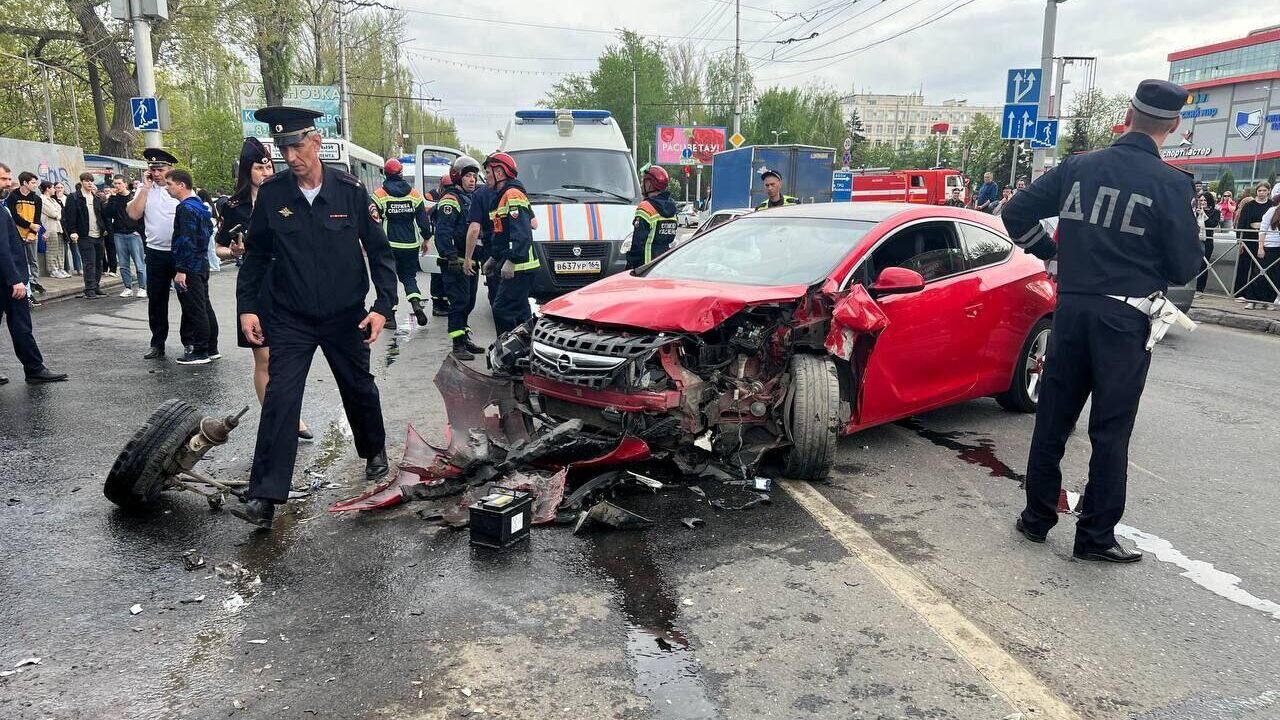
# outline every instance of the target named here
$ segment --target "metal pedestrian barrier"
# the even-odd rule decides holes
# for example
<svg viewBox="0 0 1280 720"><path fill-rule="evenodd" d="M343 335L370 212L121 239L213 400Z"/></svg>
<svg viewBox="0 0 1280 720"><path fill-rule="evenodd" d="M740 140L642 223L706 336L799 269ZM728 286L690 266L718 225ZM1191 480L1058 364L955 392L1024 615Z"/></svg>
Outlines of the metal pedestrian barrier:
<svg viewBox="0 0 1280 720"><path fill-rule="evenodd" d="M1234 298L1242 298L1250 302L1277 306L1280 302L1280 288L1271 274L1280 275L1280 258L1264 266L1256 252L1250 250L1246 242L1260 242L1252 238L1242 238L1238 232L1230 235L1235 239L1230 248L1215 257L1211 253L1210 257L1202 260L1204 267L1194 280L1198 284L1202 277L1211 276L1224 292L1216 293L1211 291L1211 283L1206 282L1205 292L1211 294L1220 294ZM1234 253L1237 257L1236 262L1232 265L1234 273L1229 282L1223 279L1216 267L1218 263ZM1235 280L1241 276L1236 269L1242 260L1251 264L1243 282L1239 288L1234 288ZM1254 283L1260 283L1264 294L1270 296L1270 300L1256 299L1245 297L1246 293L1256 292ZM1223 234L1215 234L1215 241L1221 238ZM1259 231L1248 231L1256 234Z"/></svg>

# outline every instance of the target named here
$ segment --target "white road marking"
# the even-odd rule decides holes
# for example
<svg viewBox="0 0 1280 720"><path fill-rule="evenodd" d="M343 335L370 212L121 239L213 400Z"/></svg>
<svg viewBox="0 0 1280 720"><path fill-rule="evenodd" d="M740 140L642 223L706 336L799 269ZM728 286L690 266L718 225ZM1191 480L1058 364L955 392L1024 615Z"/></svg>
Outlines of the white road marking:
<svg viewBox="0 0 1280 720"><path fill-rule="evenodd" d="M1124 524L1118 524L1114 534L1134 541L1138 548L1153 555L1162 562L1173 564L1183 569L1182 575L1215 594L1241 605L1269 614L1272 618L1280 620L1280 604L1257 597L1239 587L1240 577L1216 569L1211 563L1190 559L1167 540Z"/></svg>
<svg viewBox="0 0 1280 720"><path fill-rule="evenodd" d="M863 528L807 483L785 480L779 482L790 496L894 594L994 688L1012 709L1039 720L1081 720L1080 716L1063 700L920 577L896 559Z"/></svg>

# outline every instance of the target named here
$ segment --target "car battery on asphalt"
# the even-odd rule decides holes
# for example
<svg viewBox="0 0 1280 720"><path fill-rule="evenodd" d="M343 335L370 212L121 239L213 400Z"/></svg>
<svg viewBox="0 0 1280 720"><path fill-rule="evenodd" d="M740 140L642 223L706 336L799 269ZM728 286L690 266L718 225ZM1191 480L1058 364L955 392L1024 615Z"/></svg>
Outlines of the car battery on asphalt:
<svg viewBox="0 0 1280 720"><path fill-rule="evenodd" d="M532 518L532 497L529 493L501 488L493 488L491 492L470 506L470 544L493 548L504 548L527 538Z"/></svg>

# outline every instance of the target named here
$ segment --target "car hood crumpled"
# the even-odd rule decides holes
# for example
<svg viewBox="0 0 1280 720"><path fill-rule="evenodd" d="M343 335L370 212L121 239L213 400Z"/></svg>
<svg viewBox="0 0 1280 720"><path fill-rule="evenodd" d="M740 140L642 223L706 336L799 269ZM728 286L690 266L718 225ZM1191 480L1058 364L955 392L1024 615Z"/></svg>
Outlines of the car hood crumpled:
<svg viewBox="0 0 1280 720"><path fill-rule="evenodd" d="M545 304L541 309L543 314L562 319L637 328L661 332L705 332L717 326L746 307L766 303L792 301L804 295L807 289L804 285L766 287L682 280L660 280L634 276L622 272Z"/></svg>

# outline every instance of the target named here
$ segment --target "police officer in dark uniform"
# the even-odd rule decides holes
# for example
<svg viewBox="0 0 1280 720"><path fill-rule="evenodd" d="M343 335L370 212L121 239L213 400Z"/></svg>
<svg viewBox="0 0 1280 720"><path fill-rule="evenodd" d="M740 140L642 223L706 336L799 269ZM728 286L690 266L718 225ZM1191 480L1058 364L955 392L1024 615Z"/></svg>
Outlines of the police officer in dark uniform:
<svg viewBox="0 0 1280 720"><path fill-rule="evenodd" d="M475 353L484 352L472 339L468 322L470 313L474 307L478 288L478 275L464 271L464 263L475 262L465 257L465 247L472 196L480 170L479 163L467 155L455 159L450 172L451 184L437 204L435 210L436 244L441 258L442 278L449 305L448 330L452 343L452 354L460 360L472 360Z"/></svg>
<svg viewBox="0 0 1280 720"><path fill-rule="evenodd" d="M1061 486L1060 459L1086 400L1092 395L1089 435L1093 446L1089 474L1072 553L1078 559L1126 563L1140 561L1142 554L1119 546L1113 532L1124 511L1129 442L1149 366L1148 337L1152 330L1150 309L1170 284L1184 284L1195 276L1202 262L1197 223L1189 209L1193 191L1191 176L1163 162L1158 150L1177 127L1188 93L1184 88L1163 80L1145 80L1138 86L1125 119L1126 132L1107 149L1069 157L1009 201L1002 211L1003 222L1016 243L1039 258L1058 260L1058 301L1041 387L1026 479L1027 504L1015 528L1033 542L1043 542L1057 520L1056 506ZM1059 218L1056 244L1038 221L1055 216Z"/></svg>
<svg viewBox="0 0 1280 720"><path fill-rule="evenodd" d="M238 314L244 335L255 344L265 341L263 327L269 328L271 348L269 375L245 505L232 509L233 513L260 527L270 528L275 505L286 502L292 479L298 439L296 432L306 380L316 348L322 351L336 380L359 456L366 459L366 479L372 481L388 473L384 429L378 389L370 372L370 348L387 322L394 322L396 276L391 250L368 192L355 176L323 164L319 158L321 138L313 123L320 113L305 109L275 106L257 110L254 117L267 125L288 167L261 184L245 240L246 252L237 285ZM363 307L371 274L377 295L371 312ZM260 292L269 294L267 317L263 319ZM361 252L368 257L368 275Z"/></svg>
<svg viewBox="0 0 1280 720"><path fill-rule="evenodd" d="M485 161L485 171L494 177L496 202L491 215L494 231L490 258L485 264L497 267L501 281L493 309L495 328L499 336L528 321L532 316L529 300L533 289L535 271L540 267L533 244L532 228L533 212L523 186L517 178L518 170L513 156L503 152L491 154Z"/></svg>
<svg viewBox="0 0 1280 720"><path fill-rule="evenodd" d="M634 269L646 264L669 249L673 243L677 234L676 205L669 194L669 175L661 166L653 165L646 168L642 176L642 187L645 197L637 206L633 224L632 244L626 255L627 269Z"/></svg>
<svg viewBox="0 0 1280 720"><path fill-rule="evenodd" d="M766 168L761 174L761 178L767 197L756 209L757 211L777 207L800 204L799 199L793 196L782 194L782 176L777 172Z"/></svg>

